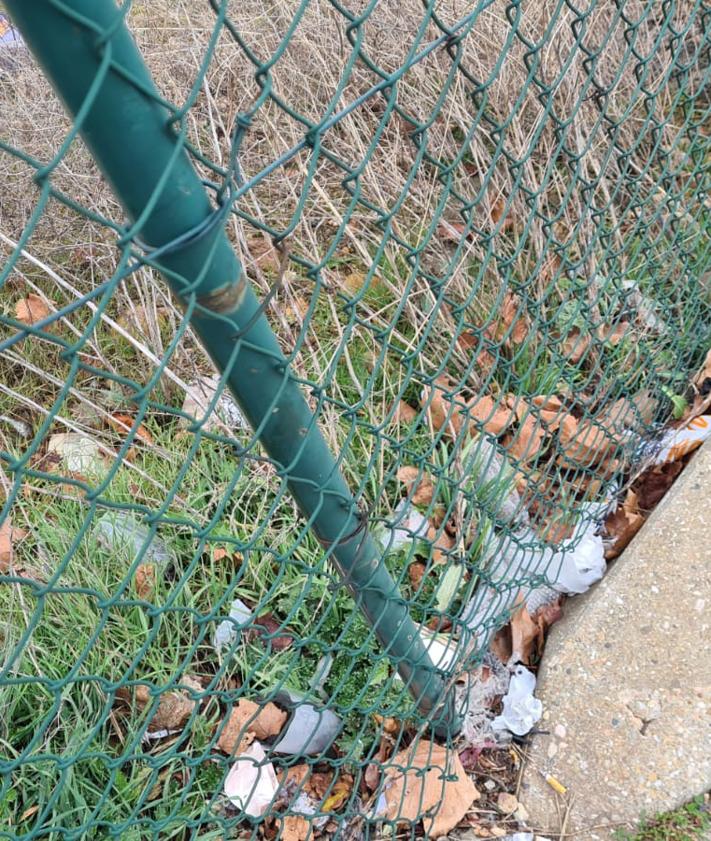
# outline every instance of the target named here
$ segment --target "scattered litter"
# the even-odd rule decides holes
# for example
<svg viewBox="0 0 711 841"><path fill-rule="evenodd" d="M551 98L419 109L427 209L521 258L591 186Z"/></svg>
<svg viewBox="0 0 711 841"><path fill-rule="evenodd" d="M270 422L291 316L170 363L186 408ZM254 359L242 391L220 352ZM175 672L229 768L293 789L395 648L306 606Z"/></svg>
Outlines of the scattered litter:
<svg viewBox="0 0 711 841"><path fill-rule="evenodd" d="M519 665L515 669L510 682L508 692L502 697L503 707L503 712L492 721L492 728L497 731L507 730L519 736L527 734L542 716L542 704L540 700L535 698L533 694L536 684L536 679L534 674L524 667Z"/></svg>
<svg viewBox="0 0 711 841"><path fill-rule="evenodd" d="M14 430L17 435L24 439L28 439L32 437L32 427L27 423L10 417L5 415L0 415L0 422L9 426Z"/></svg>
<svg viewBox="0 0 711 841"><path fill-rule="evenodd" d="M61 457L69 472L88 477L97 478L107 472L107 466L101 454L98 443L92 439L79 433L59 433L50 437L47 449L48 453L54 453Z"/></svg>
<svg viewBox="0 0 711 841"><path fill-rule="evenodd" d="M236 644L240 637L242 628L239 626L244 626L249 622L253 615L252 611L244 602L239 599L235 599L232 603L229 614L229 618L224 620L218 624L213 637L213 646L219 655Z"/></svg>
<svg viewBox="0 0 711 841"><path fill-rule="evenodd" d="M255 741L247 750L236 758L224 783L224 792L234 806L252 817L262 816L271 803L278 789L278 784L274 768L271 762L266 762L266 755L260 743Z"/></svg>
<svg viewBox="0 0 711 841"><path fill-rule="evenodd" d="M571 537L554 547L543 542L532 528L523 528L492 534L485 550L483 562L491 583L479 587L462 611L461 619L478 639L480 648L486 648L497 629L509 620L516 601L522 592L530 613L553 600L560 593L570 594L584 592L604 575L606 568L603 540L598 531L610 505L606 498L605 502L585 505ZM536 591L539 587L524 585L537 577L545 577L549 583L540 599ZM519 587L511 586L513 582L519 583Z"/></svg>
<svg viewBox="0 0 711 841"><path fill-rule="evenodd" d="M462 736L467 745L480 749L496 746L496 734L492 729L491 707L494 699L505 694L510 682L510 672L496 656L488 652L484 656L484 665L477 670L466 674L466 679L455 686L456 707L462 716Z"/></svg>
<svg viewBox="0 0 711 841"><path fill-rule="evenodd" d="M139 522L128 512L108 511L96 521L93 531L94 538L103 548L112 553L119 551L125 551L134 559L140 555L143 563L154 563L158 565L165 565L173 560L174 555L161 538L152 534L149 528Z"/></svg>
<svg viewBox="0 0 711 841"><path fill-rule="evenodd" d="M669 430L655 446L655 453L654 464L661 464L679 460L697 448L707 439L711 436L711 415L696 417L680 428Z"/></svg>
<svg viewBox="0 0 711 841"><path fill-rule="evenodd" d="M501 841L533 841L534 837L532 832L524 832L519 832L508 834L501 838Z"/></svg>
<svg viewBox="0 0 711 841"><path fill-rule="evenodd" d="M394 512L393 520L396 525L392 527L387 527L375 535L387 552L396 552L418 539L426 539L430 525L429 521L406 500L401 500Z"/></svg>
<svg viewBox="0 0 711 841"><path fill-rule="evenodd" d="M196 420L201 421L213 399L220 383L220 375L202 376L189 385L182 408L183 412ZM232 430L241 429L248 429L248 425L241 411L227 390L223 389L213 411L202 424L201 429L207 432L219 432L221 423ZM187 419L181 418L179 425L185 427L191 423Z"/></svg>
<svg viewBox="0 0 711 841"><path fill-rule="evenodd" d="M272 748L273 753L296 755L311 755L323 753L331 746L341 731L342 725L341 719L331 710L318 708L304 700L304 696L292 690L284 689L275 699L281 706L289 708L292 714L278 741Z"/></svg>

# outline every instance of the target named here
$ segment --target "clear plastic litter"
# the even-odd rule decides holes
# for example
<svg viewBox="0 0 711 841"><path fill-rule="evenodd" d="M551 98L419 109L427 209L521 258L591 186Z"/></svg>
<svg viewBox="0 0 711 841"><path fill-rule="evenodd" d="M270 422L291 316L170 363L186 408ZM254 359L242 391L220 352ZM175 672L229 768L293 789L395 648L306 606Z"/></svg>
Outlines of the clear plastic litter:
<svg viewBox="0 0 711 841"><path fill-rule="evenodd" d="M519 665L515 668L510 681L508 691L502 698L503 712L492 721L492 728L496 731L508 731L519 736L526 735L541 718L543 710L541 701L533 696L536 684L535 675L523 666Z"/></svg>
<svg viewBox="0 0 711 841"><path fill-rule="evenodd" d="M225 432L224 427L230 430L247 429L248 425L241 411L226 389L221 393L213 410L201 425L202 430L208 432ZM183 412L198 421L202 421L217 391L220 381L219 375L201 377L189 384L182 408ZM180 426L187 426L191 423L183 417L180 422Z"/></svg>
<svg viewBox="0 0 711 841"><path fill-rule="evenodd" d="M700 446L703 442L711 437L711 415L697 416L682 427L667 431L660 441L655 444L654 464L663 464L679 460Z"/></svg>
<svg viewBox="0 0 711 841"><path fill-rule="evenodd" d="M394 512L393 519L395 526L383 529L375 536L387 552L397 552L416 540L426 538L430 526L429 521L406 500L401 500Z"/></svg>
<svg viewBox="0 0 711 841"><path fill-rule="evenodd" d="M240 626L248 624L253 615L251 609L243 602L239 599L235 599L232 603L228 618L219 623L215 631L213 638L213 646L220 656L239 641L241 630Z"/></svg>
<svg viewBox="0 0 711 841"><path fill-rule="evenodd" d="M102 515L96 522L92 533L98 544L111 553L125 552L129 555L131 562L140 556L142 563L153 563L159 565L165 565L174 560L174 555L162 539L155 535L151 535L150 529L127 512L109 511Z"/></svg>

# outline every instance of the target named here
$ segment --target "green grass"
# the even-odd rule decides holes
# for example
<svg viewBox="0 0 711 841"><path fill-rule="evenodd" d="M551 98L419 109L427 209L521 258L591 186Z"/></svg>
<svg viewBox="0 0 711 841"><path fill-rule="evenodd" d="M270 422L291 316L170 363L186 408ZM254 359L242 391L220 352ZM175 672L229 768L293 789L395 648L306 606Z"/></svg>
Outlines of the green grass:
<svg viewBox="0 0 711 841"><path fill-rule="evenodd" d="M698 796L688 803L674 810L658 814L655 817L643 820L635 830L629 831L621 830L616 832L616 838L620 841L702 841L711 829L711 816L702 796Z"/></svg>

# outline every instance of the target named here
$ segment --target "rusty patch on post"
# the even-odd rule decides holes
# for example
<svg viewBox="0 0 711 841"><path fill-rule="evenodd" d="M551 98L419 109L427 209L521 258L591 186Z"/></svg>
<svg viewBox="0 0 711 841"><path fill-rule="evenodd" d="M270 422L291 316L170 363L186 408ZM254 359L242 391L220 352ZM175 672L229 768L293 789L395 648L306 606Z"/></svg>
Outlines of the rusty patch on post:
<svg viewBox="0 0 711 841"><path fill-rule="evenodd" d="M200 307L204 308L218 314L226 314L238 309L242 302L246 289L246 284L243 276L236 281L207 295L199 297L197 301Z"/></svg>

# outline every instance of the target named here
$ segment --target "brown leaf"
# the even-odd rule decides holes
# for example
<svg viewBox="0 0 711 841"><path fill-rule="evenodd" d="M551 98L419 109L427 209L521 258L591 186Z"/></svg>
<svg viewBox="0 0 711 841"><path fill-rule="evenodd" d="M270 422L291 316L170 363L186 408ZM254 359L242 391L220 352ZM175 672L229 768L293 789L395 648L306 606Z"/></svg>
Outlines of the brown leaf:
<svg viewBox="0 0 711 841"><path fill-rule="evenodd" d="M128 434L131 430L135 421L133 417L129 415L118 413L114 413L108 418L109 423L114 430L124 436ZM152 435L143 424L139 424L134 436L147 445L153 445L154 441Z"/></svg>
<svg viewBox="0 0 711 841"><path fill-rule="evenodd" d="M136 569L134 577L134 584L138 597L145 600L150 600L154 595L156 584L156 565L152 563L142 563Z"/></svg>
<svg viewBox="0 0 711 841"><path fill-rule="evenodd" d="M168 692L161 695L158 707L148 725L148 731L153 732L164 730L176 730L183 727L193 710L196 703L181 692Z"/></svg>
<svg viewBox="0 0 711 841"><path fill-rule="evenodd" d="M212 555L214 560L217 561L223 560L224 558L228 557L229 553L228 550L223 547L216 547L213 551Z"/></svg>
<svg viewBox="0 0 711 841"><path fill-rule="evenodd" d="M282 829L280 837L283 841L305 841L309 835L310 831L310 824L302 815L290 815L283 818Z"/></svg>
<svg viewBox="0 0 711 841"><path fill-rule="evenodd" d="M514 228L514 221L511 209L506 210L506 202L503 196L499 196L493 203L490 210L490 217L494 226L497 226L501 223L500 231L503 232Z"/></svg>
<svg viewBox="0 0 711 841"><path fill-rule="evenodd" d="M498 406L491 397L487 396L475 398L467 403L471 416L483 426L484 430L496 437L500 435L509 425L513 419L513 415L510 409L509 409L499 402Z"/></svg>
<svg viewBox="0 0 711 841"><path fill-rule="evenodd" d="M364 775L364 779L367 787L372 791L376 789L380 782L380 767L378 764L370 763L366 768Z"/></svg>
<svg viewBox="0 0 711 841"><path fill-rule="evenodd" d="M562 353L573 365L577 364L586 355L591 343L591 339L589 335L584 333L577 327L572 327L563 340L561 346Z"/></svg>
<svg viewBox="0 0 711 841"><path fill-rule="evenodd" d="M511 625L508 624L497 631L490 644L490 651L503 663L508 663L512 655L512 642Z"/></svg>
<svg viewBox="0 0 711 841"><path fill-rule="evenodd" d="M423 389L421 404L426 410L434 431L438 431L446 426L446 431L451 435L457 435L462 428L463 420L460 407L453 404L451 398L446 396L445 392L451 392L456 388L447 376L439 376L432 387L427 386Z"/></svg>
<svg viewBox="0 0 711 841"><path fill-rule="evenodd" d="M509 451L513 457L523 463L529 462L538 456L542 447L544 436L544 431L541 425L533 415L529 414L513 435L510 441L509 447Z"/></svg>
<svg viewBox="0 0 711 841"><path fill-rule="evenodd" d="M445 835L456 826L468 812L472 802L480 796L472 781L466 773L456 752L426 740L420 740L416 745L412 745L396 755L385 772L387 781L385 789L386 809L385 818L392 821L417 821L427 810L434 816L422 818L426 837L435 838Z"/></svg>
<svg viewBox="0 0 711 841"><path fill-rule="evenodd" d="M434 487L431 479L427 474L423 474L419 469L415 467L406 466L400 468L397 473L397 477L405 486L413 504L423 506L427 506L432 502L434 491Z"/></svg>
<svg viewBox="0 0 711 841"><path fill-rule="evenodd" d="M512 655L512 661L531 665L534 659L533 655L538 649L538 638L541 632L539 626L531 617L524 603L522 603L511 619Z"/></svg>
<svg viewBox="0 0 711 841"><path fill-rule="evenodd" d="M294 638L291 634L285 633L280 633L283 629L281 623L277 621L271 613L267 612L259 616L248 633L252 635L255 633L259 635L265 645L270 644L273 652L280 652L286 650L293 644Z"/></svg>
<svg viewBox="0 0 711 841"><path fill-rule="evenodd" d="M592 420L585 419L578 422L573 426L561 426L560 433L560 440L563 446L566 457L578 465L589 467L595 465L608 456L616 449L616 444L607 431Z"/></svg>
<svg viewBox="0 0 711 841"><path fill-rule="evenodd" d="M404 401L400 400L394 414L394 422L399 423L408 424L414 422L418 416L418 411Z"/></svg>
<svg viewBox="0 0 711 841"><path fill-rule="evenodd" d="M643 513L650 513L658 503L662 499L683 469L684 463L680 461L675 461L653 466L644 472L634 481L633 488L637 496L639 510Z"/></svg>
<svg viewBox="0 0 711 841"><path fill-rule="evenodd" d="M239 754L255 739L264 740L277 735L282 729L288 717L287 713L281 710L274 704L270 702L261 707L252 701L243 697L231 711L228 717L223 720L223 726L217 744L219 749L228 754Z"/></svg>
<svg viewBox="0 0 711 841"><path fill-rule="evenodd" d="M609 560L618 557L631 541L644 523L645 518L639 511L637 503L637 495L630 489L624 503L607 517L605 523L605 529L612 542L605 552L605 557Z"/></svg>
<svg viewBox="0 0 711 841"><path fill-rule="evenodd" d="M7 573L12 565L14 552L13 551L13 530L9 516L7 516L0 526L0 573Z"/></svg>
<svg viewBox="0 0 711 841"><path fill-rule="evenodd" d="M630 322L623 320L612 326L601 325L597 330L597 335L600 340L608 343L613 346L617 346L628 334L630 330Z"/></svg>
<svg viewBox="0 0 711 841"><path fill-rule="evenodd" d="M559 397L555 395L539 395L532 397L530 401L532 405L543 411L558 412L563 408L563 404Z"/></svg>
<svg viewBox="0 0 711 841"><path fill-rule="evenodd" d="M428 529L427 535L427 539L431 541L433 545L432 556L432 561L434 565L438 565L446 563L449 559L448 553L454 548L455 540L444 530L441 531L431 524Z"/></svg>
<svg viewBox="0 0 711 841"><path fill-rule="evenodd" d="M19 822L26 820L31 817L38 812L40 807L37 803L36 805L31 806L25 810L19 818Z"/></svg>
<svg viewBox="0 0 711 841"><path fill-rule="evenodd" d="M452 223L442 219L437 226L437 232L439 237L443 242L452 243L458 243L465 237L466 226L462 222Z"/></svg>
<svg viewBox="0 0 711 841"><path fill-rule="evenodd" d="M24 324L33 325L45 318L50 314L50 310L43 298L36 294L30 293L24 298L16 302L15 307L16 319Z"/></svg>
<svg viewBox="0 0 711 841"><path fill-rule="evenodd" d="M520 298L508 291L504 297L494 333L496 340L501 341L506 336L505 343L521 344L528 335L530 325L528 317L521 304Z"/></svg>
<svg viewBox="0 0 711 841"><path fill-rule="evenodd" d="M495 366L496 362L494 357L487 348L487 346L494 347L497 343L490 328L483 330L483 338L472 331L467 331L460 334L456 339L457 346L467 355L471 355L468 352L473 350L478 351L476 360L476 364L484 371L488 371Z"/></svg>

